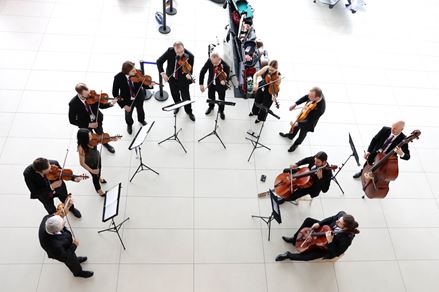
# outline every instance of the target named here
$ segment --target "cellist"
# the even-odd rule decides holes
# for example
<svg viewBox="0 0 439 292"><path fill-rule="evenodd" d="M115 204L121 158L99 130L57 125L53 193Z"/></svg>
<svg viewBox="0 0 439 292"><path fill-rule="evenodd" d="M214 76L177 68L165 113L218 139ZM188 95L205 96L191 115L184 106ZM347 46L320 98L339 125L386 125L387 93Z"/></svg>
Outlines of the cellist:
<svg viewBox="0 0 439 292"><path fill-rule="evenodd" d="M278 200L279 205L287 201L294 201L303 196L309 195L313 198L318 196L322 190L325 194L329 189L332 176L332 171L328 164L327 159L328 157L326 153L320 150L316 155L309 157L305 158L290 166L290 168L284 169L283 172L286 173L290 172L293 174L297 171L299 166L303 165L307 165L310 170L314 170L317 168L322 168L318 170L318 171L311 175L312 185L306 188L300 188L294 191L290 197L286 198L282 198ZM328 168L324 167L328 165Z"/></svg>
<svg viewBox="0 0 439 292"><path fill-rule="evenodd" d="M291 147L288 150L288 152L293 152L304 140L308 132L313 132L318 121L320 117L324 114L326 106L325 100L322 91L319 87L313 87L308 94L297 100L289 109L291 111L295 109L298 104L306 103L300 114L295 122L291 122L291 127L288 133L279 132L280 136L289 138L291 141L299 133L298 137Z"/></svg>
<svg viewBox="0 0 439 292"><path fill-rule="evenodd" d="M395 146L397 145L407 137L402 132L405 126L405 121L398 121L393 124L392 127L383 127L372 139L369 145L367 152L365 152L364 157L366 160L365 164L373 165L375 158L377 154L383 152L386 154L394 149L395 153L403 160L410 160L410 152L407 144L405 144L400 148ZM363 169L362 168L359 172L353 175L353 178L357 178L361 177Z"/></svg>

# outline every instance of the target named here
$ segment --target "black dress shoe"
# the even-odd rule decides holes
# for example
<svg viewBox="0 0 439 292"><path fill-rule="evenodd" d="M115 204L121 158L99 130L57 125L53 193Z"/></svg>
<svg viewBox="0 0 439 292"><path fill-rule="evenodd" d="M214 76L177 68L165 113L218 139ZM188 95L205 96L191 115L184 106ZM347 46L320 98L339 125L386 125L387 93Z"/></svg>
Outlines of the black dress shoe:
<svg viewBox="0 0 439 292"><path fill-rule="evenodd" d="M195 121L195 116L191 113L192 114L188 114L190 119L193 121Z"/></svg>
<svg viewBox="0 0 439 292"><path fill-rule="evenodd" d="M74 276L76 277L89 278L93 276L95 274L91 271L82 271L77 275Z"/></svg>
<svg viewBox="0 0 439 292"><path fill-rule="evenodd" d="M71 208L70 211L74 217L75 216L77 218L81 218L82 216L79 210L75 208Z"/></svg>
<svg viewBox="0 0 439 292"><path fill-rule="evenodd" d="M255 120L255 124L259 123L261 121L257 119Z"/></svg>
<svg viewBox="0 0 439 292"><path fill-rule="evenodd" d="M209 107L208 108L205 113L205 115L208 115L212 112L213 108Z"/></svg>
<svg viewBox="0 0 439 292"><path fill-rule="evenodd" d="M358 11L351 9L350 9L353 15L354 14Z"/></svg>
<svg viewBox="0 0 439 292"><path fill-rule="evenodd" d="M280 133L278 134L282 137L289 138L291 141L293 138L293 136L289 133L278 132Z"/></svg>
<svg viewBox="0 0 439 292"><path fill-rule="evenodd" d="M362 174L362 171L360 171L356 173L353 175L353 179L354 178L357 179L355 178L360 178Z"/></svg>
<svg viewBox="0 0 439 292"><path fill-rule="evenodd" d="M77 257L77 258L79 262L79 263L83 263L83 262L87 261L87 257Z"/></svg>
<svg viewBox="0 0 439 292"><path fill-rule="evenodd" d="M295 243L296 239L295 241L294 237L288 237L282 236L282 238L285 242L295 244Z"/></svg>
<svg viewBox="0 0 439 292"><path fill-rule="evenodd" d="M250 118L251 117L254 115L251 111L249 114Z"/></svg>
<svg viewBox="0 0 439 292"><path fill-rule="evenodd" d="M130 134L131 136L132 132L132 125L127 125L127 130L128 134Z"/></svg>
<svg viewBox="0 0 439 292"><path fill-rule="evenodd" d="M225 116L224 112L220 112L220 118L223 120L225 120Z"/></svg>
<svg viewBox="0 0 439 292"><path fill-rule="evenodd" d="M299 145L293 144L288 150L288 152L294 152L298 146Z"/></svg>
<svg viewBox="0 0 439 292"><path fill-rule="evenodd" d="M143 122L138 122L144 126L148 125L147 124L147 122L145 121L141 121Z"/></svg>
<svg viewBox="0 0 439 292"><path fill-rule="evenodd" d="M115 152L114 146L113 148L110 144L106 143L107 144L103 144L103 145L109 152L114 154Z"/></svg>
<svg viewBox="0 0 439 292"><path fill-rule="evenodd" d="M178 114L178 113L180 109L181 108L178 108L174 110L174 114Z"/></svg>
<svg viewBox="0 0 439 292"><path fill-rule="evenodd" d="M287 259L288 259L288 253L290 252L285 252L285 253L278 255L275 259L275 261L283 261Z"/></svg>

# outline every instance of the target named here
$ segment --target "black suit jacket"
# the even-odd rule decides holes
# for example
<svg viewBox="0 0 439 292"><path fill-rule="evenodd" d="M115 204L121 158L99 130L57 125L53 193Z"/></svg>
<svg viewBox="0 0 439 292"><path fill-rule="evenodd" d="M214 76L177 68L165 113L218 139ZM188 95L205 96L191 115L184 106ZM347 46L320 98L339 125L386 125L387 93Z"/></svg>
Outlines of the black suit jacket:
<svg viewBox="0 0 439 292"><path fill-rule="evenodd" d="M90 119L90 115L86 109L84 104L76 94L69 103L69 120L70 124L78 126L80 128L88 128L88 124L92 122ZM111 104L102 104L94 103L96 104L89 105L92 112L96 117L99 110L98 123L101 124L103 120L103 113L99 109L103 109L111 107Z"/></svg>
<svg viewBox="0 0 439 292"><path fill-rule="evenodd" d="M315 109L310 112L305 120L298 123L299 128L308 131L313 132L318 121L320 117L324 114L326 108L326 104L325 99L322 95L322 98ZM308 95L306 95L296 101L297 105L308 102L309 100Z"/></svg>
<svg viewBox="0 0 439 292"><path fill-rule="evenodd" d="M50 182L47 178L42 176L33 169L32 165L29 165L23 172L24 179L27 186L30 191L30 199L36 199L40 197L51 197L53 196L55 192L60 194L64 195L67 194L67 189L64 181L61 186L53 191L50 187ZM49 160L49 163L61 167L57 161L53 160Z"/></svg>
<svg viewBox="0 0 439 292"><path fill-rule="evenodd" d="M203 85L206 72L208 71L209 72L208 77L207 84L211 83L215 75L214 69L214 65L212 63L209 58L205 64L204 65L200 72L199 81L199 85ZM221 60L221 63L223 67L223 70L226 74L228 80L230 77L230 67L223 61L225 60ZM219 86L220 82L217 76L215 81Z"/></svg>
<svg viewBox="0 0 439 292"><path fill-rule="evenodd" d="M391 133L391 127L383 127L372 139L368 148L368 152L372 154L368 158L368 163L373 163L375 157L377 153L382 147L385 142ZM402 133L396 137L392 142L388 148L387 153L394 149L401 141L402 141L407 137ZM408 144L404 144L400 149L406 154L400 159L409 160L410 158L410 153L409 149Z"/></svg>
<svg viewBox="0 0 439 292"><path fill-rule="evenodd" d="M119 106L122 108L127 105L130 106L132 102L131 98L131 94L127 78L125 74L120 72L114 76L113 86L112 93L113 97L121 97L118 101ZM135 94L139 91L135 101L136 105L144 102L145 96L144 88L151 88L142 85L139 81L139 83L133 83ZM140 91L138 89L144 87Z"/></svg>
<svg viewBox="0 0 439 292"><path fill-rule="evenodd" d="M174 73L176 61L176 56L177 56L173 47L171 47L167 49L167 50L162 56L158 58L156 62L158 67L159 73L165 72L168 77L172 79L169 80L175 79L174 78L170 76ZM185 48L184 53L188 55L188 63L191 65L192 69L190 73L192 76L193 72L194 60L194 56L191 52L186 49ZM164 71L164 62L168 62L167 63L166 71ZM189 84L193 82L192 81L185 78L184 78Z"/></svg>
<svg viewBox="0 0 439 292"><path fill-rule="evenodd" d="M352 233L342 232L341 233L335 234L332 242L327 245L327 254L322 258L329 259L342 255L348 248L351 244L353 239L356 235ZM343 211L341 211L334 216L322 220L319 222L319 226L328 225L333 229L335 229L337 220L347 214Z"/></svg>
<svg viewBox="0 0 439 292"><path fill-rule="evenodd" d="M308 188L310 192L309 192L311 197L315 197L319 195L320 193L321 192L326 193L329 189L332 177L332 170L330 169L323 169L322 174L322 179L318 179L316 175L313 175L314 181L313 185L309 188ZM314 160L314 156L312 156L303 159L297 162L296 165L300 166L302 165L306 165L310 169L315 165Z"/></svg>
<svg viewBox="0 0 439 292"><path fill-rule="evenodd" d="M62 262L65 262L75 255L76 245L73 244L72 236L70 232L65 227L61 232L61 234L57 234L53 235L46 232L45 225L46 221L53 215L46 215L43 219L40 225L39 230L39 239L41 247L45 250L49 258L55 259Z"/></svg>

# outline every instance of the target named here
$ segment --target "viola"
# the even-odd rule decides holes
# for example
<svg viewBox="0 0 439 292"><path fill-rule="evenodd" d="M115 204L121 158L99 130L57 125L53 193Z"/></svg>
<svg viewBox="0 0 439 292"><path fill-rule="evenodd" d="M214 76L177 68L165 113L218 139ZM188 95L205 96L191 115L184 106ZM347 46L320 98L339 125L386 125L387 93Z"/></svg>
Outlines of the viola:
<svg viewBox="0 0 439 292"><path fill-rule="evenodd" d="M301 253L311 249L320 248L325 248L328 243L326 236L326 232L331 231L332 234L337 234L343 231L333 231L329 225L323 225L317 229L313 229L308 227L301 229L298 234L296 240L295 248Z"/></svg>
<svg viewBox="0 0 439 292"><path fill-rule="evenodd" d="M136 71L135 75L130 77L130 80L134 83L141 83L146 86L157 85L158 85L158 83L154 81L153 81L151 76L142 74L143 73L139 70L136 70Z"/></svg>
<svg viewBox="0 0 439 292"><path fill-rule="evenodd" d="M77 178L83 179L87 179L90 177L89 176L82 174L84 175L75 175L71 169L61 168L56 165L51 165L51 166L50 170L48 174L46 174L46 178L51 181L60 180L73 180Z"/></svg>
<svg viewBox="0 0 439 292"><path fill-rule="evenodd" d="M115 99L117 100L117 98L110 98L108 94L106 93L97 94L95 90L91 90L88 97L86 99L86 103L89 105L96 104L94 103L106 104Z"/></svg>
<svg viewBox="0 0 439 292"><path fill-rule="evenodd" d="M390 181L394 181L398 176L398 157L395 151L396 147L401 147L404 145L414 141L415 139L419 139L421 132L420 130L414 130L413 132L390 151L386 154L382 152L376 155L373 165L366 164L363 169L361 179L363 190L368 198L384 198L388 194Z"/></svg>
<svg viewBox="0 0 439 292"><path fill-rule="evenodd" d="M296 126L293 126L297 123L306 120L306 119L311 111L315 109L317 107L318 103L317 101L311 101L313 102L308 102L303 108L299 115L297 117L296 121L291 127L289 132L290 134L294 132Z"/></svg>
<svg viewBox="0 0 439 292"><path fill-rule="evenodd" d="M110 142L119 140L122 136L120 135L110 136L110 134L106 133L100 134L92 133L92 137L89 142L89 145L93 147L100 143L105 144Z"/></svg>

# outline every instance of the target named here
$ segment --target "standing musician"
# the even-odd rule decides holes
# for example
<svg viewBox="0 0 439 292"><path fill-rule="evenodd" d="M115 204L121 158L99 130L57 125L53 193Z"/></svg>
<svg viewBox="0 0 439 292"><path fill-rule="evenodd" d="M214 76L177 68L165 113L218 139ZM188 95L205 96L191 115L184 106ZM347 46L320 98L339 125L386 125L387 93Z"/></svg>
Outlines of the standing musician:
<svg viewBox="0 0 439 292"><path fill-rule="evenodd" d="M164 81L169 83L171 94L175 103L177 103L191 99L190 94L189 87L194 81L192 76L193 72L194 56L191 52L184 48L183 42L178 41L173 44L173 47L168 48L164 54L160 57L156 61L159 72L164 80ZM191 103L183 107L191 120L195 122L195 117L192 112ZM167 63L166 73L163 66L166 61ZM175 109L175 113L178 113L179 109Z"/></svg>
<svg viewBox="0 0 439 292"><path fill-rule="evenodd" d="M125 119L127 126L127 130L128 134L132 134L132 126L134 123L132 116L134 107L137 111L137 118L140 124L144 126L146 125L145 118L145 114L143 106L145 98L145 94L144 89L141 82L132 82L131 77L135 76L137 71L135 67L135 63L128 61L123 63L121 71L114 77L112 93L113 97L118 98L118 102L119 106L125 110Z"/></svg>
<svg viewBox="0 0 439 292"><path fill-rule="evenodd" d="M314 132L315 127L318 122L320 117L325 113L326 103L321 89L317 87L313 87L309 92L309 94L304 96L296 101L289 109L291 111L295 109L298 104L306 103L302 111L297 118L296 122L291 122L291 127L288 133L279 132L280 136L289 138L291 141L299 132L299 136L293 144L288 150L288 152L293 152L304 140L308 132Z"/></svg>
<svg viewBox="0 0 439 292"><path fill-rule="evenodd" d="M81 264L87 260L87 257L78 257L75 252L76 249L79 244L77 240L72 237L72 233L66 228L64 218L70 206L65 206L61 204L57 211L57 214L51 214L47 215L43 218L39 228L39 239L41 247L46 251L48 257L64 263L68 267L75 277L87 278L92 277L94 273L90 271L86 271L82 269Z"/></svg>
<svg viewBox="0 0 439 292"><path fill-rule="evenodd" d="M326 242L318 246L311 246L311 248L299 253L292 253L288 251L277 256L275 260L278 261L282 261L288 259L298 261L307 261L321 258L326 259L331 259L340 256L347 250L355 236L355 235L359 233L358 226L360 225L356 222L354 217L345 213L344 211L341 211L334 216L324 219L320 221L313 218L306 218L305 220L293 237L287 237L283 236L282 239L288 243L294 244L296 248L300 248L302 246L298 242L304 229L310 228L316 231L326 225L330 227L330 230L325 232L322 236L326 237Z"/></svg>
<svg viewBox="0 0 439 292"><path fill-rule="evenodd" d="M404 144L401 148L397 147L398 144L406 138L406 137L402 132L405 126L405 121L398 121L393 124L392 127L384 127L375 135L371 141L367 151L364 155L364 159L367 159L365 164L373 165L377 154L383 152L386 154L394 149L395 153L403 160L410 160L410 153L409 149L408 144ZM359 172L353 175L353 178L357 178L361 177L363 169L362 168Z"/></svg>
<svg viewBox="0 0 439 292"><path fill-rule="evenodd" d="M254 88L254 92L256 92L254 103L251 111L249 116L257 115L257 120L256 118L255 123L259 123L261 121L265 121L267 116L267 112L257 107L256 104L262 104L269 109L274 101L277 105L277 100L276 100L279 88L281 82L280 73L278 70L278 62L275 60L271 60L269 64L258 71L254 74L253 79L255 84ZM259 77L263 77L258 86L257 79Z"/></svg>
<svg viewBox="0 0 439 292"><path fill-rule="evenodd" d="M30 191L30 199L37 199L42 203L48 214L53 214L57 211L54 202L54 198L57 197L63 204L69 196L66 185L62 179L50 181L47 177L51 170L51 166L54 165L61 168L60 164L55 160L49 160L45 158L37 158L24 170L23 175L27 186ZM75 217L81 218L81 212L72 205L70 210ZM71 179L74 181L79 182L81 178L72 176Z"/></svg>
<svg viewBox="0 0 439 292"><path fill-rule="evenodd" d="M299 188L293 192L291 196L287 198L282 198L278 200L279 204L282 204L286 201L294 201L303 196L309 195L313 198L318 196L321 192L326 193L329 189L332 177L332 171L328 164L327 159L328 157L326 153L320 150L316 155L309 157L303 159L292 165L288 168L283 170L284 173L288 173L290 172L293 174L299 170L298 167L302 165L307 165L310 171L320 168L317 172L311 174L311 179L312 185L308 187L304 188Z"/></svg>
<svg viewBox="0 0 439 292"><path fill-rule="evenodd" d="M213 52L201 70L199 79L200 91L203 92L205 91L204 80L205 75L208 70L209 72L207 83L208 91L208 98L215 101L215 92L219 93L218 94L219 100L225 101L225 94L228 87L227 82L229 78L230 71L230 67L223 61L217 52ZM224 120L225 118L224 109L224 105L219 105L219 111L221 119ZM214 104L209 104L208 110L204 113L207 115L210 114L214 107Z"/></svg>
<svg viewBox="0 0 439 292"><path fill-rule="evenodd" d="M90 104L87 99L90 97L90 91L87 86L83 83L78 83L75 87L77 94L73 97L69 103L69 120L71 124L76 126L79 128L87 128L91 131L93 131L98 134L102 134L104 133L102 125L103 121L103 114L99 109L105 109L113 106L117 101L117 99L113 99L112 102L107 102L105 103L97 101L97 102ZM106 143L102 145L111 153L115 153L114 148L110 144Z"/></svg>

